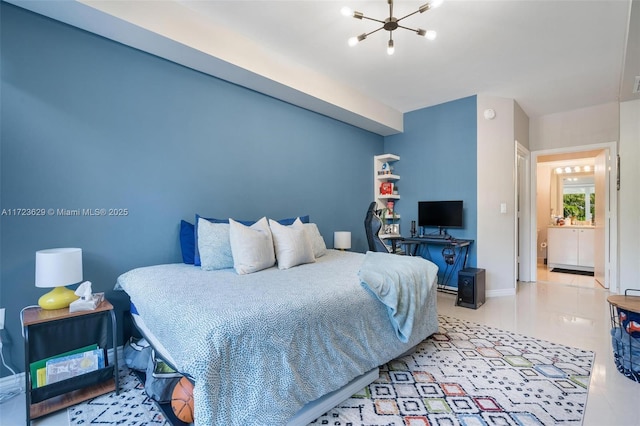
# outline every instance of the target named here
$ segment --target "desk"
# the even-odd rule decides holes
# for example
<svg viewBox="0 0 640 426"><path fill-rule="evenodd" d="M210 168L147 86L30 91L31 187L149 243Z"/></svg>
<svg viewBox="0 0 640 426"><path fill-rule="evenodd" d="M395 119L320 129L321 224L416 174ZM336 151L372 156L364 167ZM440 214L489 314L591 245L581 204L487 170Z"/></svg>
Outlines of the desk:
<svg viewBox="0 0 640 426"><path fill-rule="evenodd" d="M443 249L450 249L446 256L443 254L446 266L444 271L439 271L438 286L438 290L447 290L455 271L466 268L469 254L469 248L475 240L448 238L412 237L395 236L387 238L391 243L394 254L398 244L407 246L406 250L407 254L415 256L417 254L420 247L425 247L428 256L427 259L433 261L428 247L434 245L443 246ZM414 248L409 251L409 247Z"/></svg>

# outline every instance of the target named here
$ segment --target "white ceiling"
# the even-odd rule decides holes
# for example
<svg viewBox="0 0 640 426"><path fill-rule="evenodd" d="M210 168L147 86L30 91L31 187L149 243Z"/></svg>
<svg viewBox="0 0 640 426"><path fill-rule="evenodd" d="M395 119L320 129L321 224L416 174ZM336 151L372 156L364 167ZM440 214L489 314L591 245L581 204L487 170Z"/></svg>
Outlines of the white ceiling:
<svg viewBox="0 0 640 426"><path fill-rule="evenodd" d="M347 38L376 29L376 23L341 16L340 8L348 6L376 19L388 17L387 1L230 1L186 0L145 2L132 0L109 1L73 0L51 2L7 0L15 4L149 52L381 134L391 134L402 130L402 113L476 94L484 94L515 99L530 118L611 102L640 99L640 94L630 93L634 78L640 72L640 0L482 0L468 1L448 0L439 8L409 17L401 23L407 26L438 30L437 40L430 41L404 29L393 31L396 48L394 56L386 55L388 32L381 30L354 47L347 46ZM395 0L394 17L400 17L412 12L427 1Z"/></svg>

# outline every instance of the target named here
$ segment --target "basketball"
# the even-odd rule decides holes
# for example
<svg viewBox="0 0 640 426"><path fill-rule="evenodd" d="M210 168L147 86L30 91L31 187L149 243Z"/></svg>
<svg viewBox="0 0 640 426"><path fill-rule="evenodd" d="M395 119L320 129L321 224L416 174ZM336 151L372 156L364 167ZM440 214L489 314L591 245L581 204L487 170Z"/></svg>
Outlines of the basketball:
<svg viewBox="0 0 640 426"><path fill-rule="evenodd" d="M172 393L171 406L173 411L177 418L186 423L192 423L194 420L193 384L186 377L182 377L176 385Z"/></svg>

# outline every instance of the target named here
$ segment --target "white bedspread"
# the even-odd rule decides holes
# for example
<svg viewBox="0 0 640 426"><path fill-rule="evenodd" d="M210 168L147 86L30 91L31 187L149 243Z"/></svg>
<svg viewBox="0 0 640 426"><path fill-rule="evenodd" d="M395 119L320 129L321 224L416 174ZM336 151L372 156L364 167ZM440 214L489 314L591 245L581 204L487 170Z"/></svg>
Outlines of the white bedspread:
<svg viewBox="0 0 640 426"><path fill-rule="evenodd" d="M191 265L179 264L160 265L135 269L119 276L118 283L129 295L146 324L173 357L179 370L194 377L196 382L194 393L196 425L283 425L306 403L343 386L355 377L398 356L437 330L435 274L426 282L431 283L426 303L426 317L417 321L407 343L400 342L387 314L387 307L361 286L358 273L364 258L362 254L330 250L314 263L283 270L274 268L247 275L237 275L234 270L205 271Z"/></svg>

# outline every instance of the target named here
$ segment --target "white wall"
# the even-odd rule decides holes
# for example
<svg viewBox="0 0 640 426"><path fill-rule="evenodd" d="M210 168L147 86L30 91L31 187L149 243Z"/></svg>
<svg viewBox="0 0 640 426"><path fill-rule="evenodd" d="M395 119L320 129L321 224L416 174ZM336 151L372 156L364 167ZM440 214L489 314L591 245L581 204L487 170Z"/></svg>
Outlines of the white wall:
<svg viewBox="0 0 640 426"><path fill-rule="evenodd" d="M478 207L477 228L477 267L486 269L486 285L487 297L515 294L515 218L514 213L516 208L515 189L515 104L513 99L502 98L485 95L477 95L477 159L478 163L477 180ZM491 121L484 118L485 109L493 109L497 114ZM500 213L500 203L507 203L507 214Z"/></svg>
<svg viewBox="0 0 640 426"><path fill-rule="evenodd" d="M536 196L537 203L536 204L536 215L537 237L537 256L540 258L545 256L545 250L540 247L540 243L547 241L547 229L550 222L551 210L550 204L551 196L551 186L552 166L548 164L543 163L532 166L537 168L537 183L536 187L537 191Z"/></svg>
<svg viewBox="0 0 640 426"><path fill-rule="evenodd" d="M608 103L600 105L566 112L537 117L530 120L530 150L534 151L565 147L581 146L600 143L607 143L619 140L619 103Z"/></svg>
<svg viewBox="0 0 640 426"><path fill-rule="evenodd" d="M618 210L619 220L619 278L621 293L630 288L640 289L640 192L638 188L638 182L640 182L640 100L620 103L620 134L619 153L621 162L620 169L620 175L619 206ZM633 292L634 296L640 293Z"/></svg>

